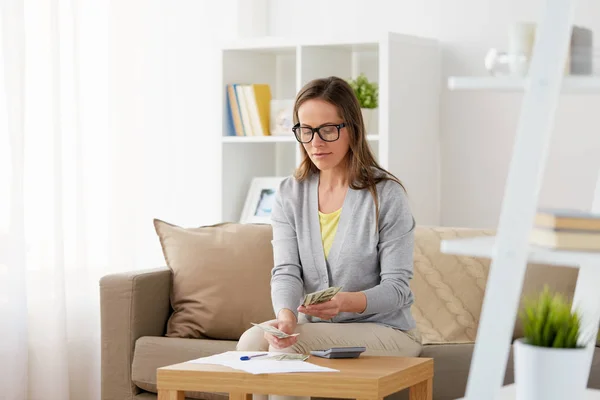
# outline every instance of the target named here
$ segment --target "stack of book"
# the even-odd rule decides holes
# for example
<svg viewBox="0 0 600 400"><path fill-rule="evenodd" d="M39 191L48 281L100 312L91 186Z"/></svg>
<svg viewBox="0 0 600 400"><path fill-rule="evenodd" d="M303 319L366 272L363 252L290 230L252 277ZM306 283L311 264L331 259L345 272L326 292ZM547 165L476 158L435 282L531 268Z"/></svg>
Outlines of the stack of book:
<svg viewBox="0 0 600 400"><path fill-rule="evenodd" d="M271 92L268 84L228 84L226 88L227 110L227 134L231 136L266 136L270 135L270 114Z"/></svg>
<svg viewBox="0 0 600 400"><path fill-rule="evenodd" d="M542 209L536 214L534 227L530 236L530 243L536 245L554 249L567 250L592 251L600 251L600 214L575 210Z"/></svg>

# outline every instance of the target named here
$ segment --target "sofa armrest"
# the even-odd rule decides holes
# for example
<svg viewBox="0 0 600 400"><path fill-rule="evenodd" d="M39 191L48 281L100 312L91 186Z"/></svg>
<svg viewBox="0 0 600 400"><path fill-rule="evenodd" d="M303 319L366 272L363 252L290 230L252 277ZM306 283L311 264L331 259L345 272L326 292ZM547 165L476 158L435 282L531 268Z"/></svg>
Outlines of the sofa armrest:
<svg viewBox="0 0 600 400"><path fill-rule="evenodd" d="M164 336L168 318L171 311L170 298L171 271L167 268L160 268L107 275L100 279L101 343L101 400L117 400L132 399L139 391L131 379L131 371L134 348L136 340L143 336Z"/></svg>

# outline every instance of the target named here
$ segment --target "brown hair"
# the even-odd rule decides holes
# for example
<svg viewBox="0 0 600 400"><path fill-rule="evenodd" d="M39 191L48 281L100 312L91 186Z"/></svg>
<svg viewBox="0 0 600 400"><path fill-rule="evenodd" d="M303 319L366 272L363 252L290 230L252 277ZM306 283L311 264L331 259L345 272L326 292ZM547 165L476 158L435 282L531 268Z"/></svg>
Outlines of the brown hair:
<svg viewBox="0 0 600 400"><path fill-rule="evenodd" d="M344 80L338 77L333 76L326 78L316 79L309 82L302 88L296 98L293 113L294 124L299 123L298 108L305 102L312 99L322 99L337 107L339 116L344 121L349 137L350 147L346 157L348 168L348 180L350 188L358 190L367 188L371 193L375 203L377 225L379 218L379 204L376 185L383 180L391 180L398 183L405 190L403 184L392 174L379 166L367 142L364 123L359 102L351 86ZM303 146L301 145L303 158L294 175L297 180L303 181L313 174L318 173L318 169L311 160Z"/></svg>

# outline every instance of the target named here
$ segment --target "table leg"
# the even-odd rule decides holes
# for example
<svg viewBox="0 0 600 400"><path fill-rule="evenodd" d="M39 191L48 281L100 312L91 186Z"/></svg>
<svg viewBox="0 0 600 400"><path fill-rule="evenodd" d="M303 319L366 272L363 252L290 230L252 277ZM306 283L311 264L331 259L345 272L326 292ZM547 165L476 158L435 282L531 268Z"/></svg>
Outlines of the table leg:
<svg viewBox="0 0 600 400"><path fill-rule="evenodd" d="M167 390L159 389L158 392L158 400L185 400L184 391L171 390Z"/></svg>
<svg viewBox="0 0 600 400"><path fill-rule="evenodd" d="M409 388L410 393L409 400L432 400L433 386L433 381L431 378L417 384Z"/></svg>
<svg viewBox="0 0 600 400"><path fill-rule="evenodd" d="M232 392L231 394L230 392L229 400L253 400L253 396L254 395L245 393L239 392Z"/></svg>

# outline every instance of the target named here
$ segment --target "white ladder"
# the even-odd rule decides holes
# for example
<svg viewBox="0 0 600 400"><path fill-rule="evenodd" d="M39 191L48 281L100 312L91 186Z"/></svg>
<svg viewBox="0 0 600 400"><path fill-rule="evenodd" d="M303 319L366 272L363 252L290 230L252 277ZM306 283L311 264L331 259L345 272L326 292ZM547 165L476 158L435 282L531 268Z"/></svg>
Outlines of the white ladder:
<svg viewBox="0 0 600 400"><path fill-rule="evenodd" d="M532 249L528 243L538 205L538 199L552 133L555 113L564 82L593 87L598 86L598 78L563 77L565 64L568 57L575 4L575 0L548 0L537 28L536 39L527 79L523 79L525 91L496 237L490 238L447 241L442 243L442 252L466 255L487 256L492 259L468 381L465 400L496 400L502 386L524 279L528 261L542 262L579 267L579 274L573 304L581 310L583 326L589 329L584 333L597 332L600 321L600 294L597 287L600 282L600 253L570 252ZM494 78L472 78L462 80L465 88L482 88L486 85L500 88L491 82ZM599 173L592 210L600 213L600 177ZM595 341L588 346L588 367L591 367ZM521 81L517 78L505 80L506 85L513 87Z"/></svg>

